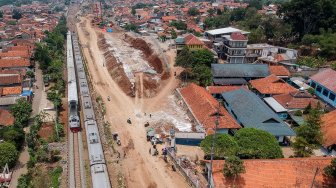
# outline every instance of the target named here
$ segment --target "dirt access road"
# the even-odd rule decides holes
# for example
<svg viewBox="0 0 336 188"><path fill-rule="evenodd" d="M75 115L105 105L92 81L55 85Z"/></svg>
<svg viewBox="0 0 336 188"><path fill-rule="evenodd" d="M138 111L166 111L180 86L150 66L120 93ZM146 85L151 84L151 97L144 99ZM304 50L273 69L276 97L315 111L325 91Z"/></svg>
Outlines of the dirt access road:
<svg viewBox="0 0 336 188"><path fill-rule="evenodd" d="M106 105L106 118L111 124L111 128L113 132L117 131L121 137L122 145L122 149L126 154L125 158L121 161L122 165L122 171L125 177L127 187L158 187L177 188L189 187L182 176L177 173L172 171L161 158L151 156L148 151L150 146L146 139L144 124L149 118L144 116L144 112L149 113L156 110L158 106L164 108L165 99L177 86L178 82L173 76L164 83L164 87L156 97L151 99L145 99L136 97L132 98L128 97L118 86L110 76L104 64L104 60L103 56L99 50L97 43L97 32L101 32L92 28L90 22L87 18L82 18L80 22L84 24L77 23L78 34L82 45L84 48L84 54L88 64L88 68L92 78L94 89L103 99ZM127 118L132 118L132 126L126 123ZM137 79L142 79L142 74L138 74ZM106 101L109 95L111 101Z"/></svg>

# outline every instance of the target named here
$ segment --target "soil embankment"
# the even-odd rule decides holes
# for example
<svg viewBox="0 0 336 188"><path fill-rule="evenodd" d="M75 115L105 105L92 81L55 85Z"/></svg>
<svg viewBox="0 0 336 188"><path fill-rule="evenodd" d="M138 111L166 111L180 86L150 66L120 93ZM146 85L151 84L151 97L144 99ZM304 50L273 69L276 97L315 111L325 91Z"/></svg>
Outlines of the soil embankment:
<svg viewBox="0 0 336 188"><path fill-rule="evenodd" d="M131 36L127 34L125 34L125 41L129 43L132 47L139 50L143 52L144 57L148 62L160 76L162 80L168 79L169 77L169 72L166 68L163 62L159 57L157 54L155 54L153 50L149 44L144 40L140 38L134 38Z"/></svg>
<svg viewBox="0 0 336 188"><path fill-rule="evenodd" d="M121 63L118 63L117 59L114 56L112 52L108 49L110 45L106 43L106 40L103 34L100 33L98 36L98 46L99 48L103 53L105 59L105 63L108 70L108 71L112 77L119 86L127 95L132 96L134 95L133 88L134 87L130 81L127 77L125 72Z"/></svg>

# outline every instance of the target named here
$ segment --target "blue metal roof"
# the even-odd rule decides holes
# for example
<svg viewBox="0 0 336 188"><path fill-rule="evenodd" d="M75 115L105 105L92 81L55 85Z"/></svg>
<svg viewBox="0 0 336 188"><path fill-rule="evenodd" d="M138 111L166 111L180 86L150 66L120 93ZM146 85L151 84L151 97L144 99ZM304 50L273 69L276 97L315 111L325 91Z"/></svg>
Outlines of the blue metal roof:
<svg viewBox="0 0 336 188"><path fill-rule="evenodd" d="M266 77L270 75L270 71L268 65L264 64L211 64L211 68L212 72L214 78L261 78Z"/></svg>
<svg viewBox="0 0 336 188"><path fill-rule="evenodd" d="M244 127L251 128L255 128L263 130L268 132L275 136L291 136L295 135L294 131L285 123L279 118L277 114L272 111L260 98L253 93L249 91L242 89L224 93L222 95L224 99L228 106L232 109L233 113L228 109L228 110L232 115L237 117L238 121L242 123Z"/></svg>
<svg viewBox="0 0 336 188"><path fill-rule="evenodd" d="M21 96L32 96L33 92L30 90L23 90Z"/></svg>

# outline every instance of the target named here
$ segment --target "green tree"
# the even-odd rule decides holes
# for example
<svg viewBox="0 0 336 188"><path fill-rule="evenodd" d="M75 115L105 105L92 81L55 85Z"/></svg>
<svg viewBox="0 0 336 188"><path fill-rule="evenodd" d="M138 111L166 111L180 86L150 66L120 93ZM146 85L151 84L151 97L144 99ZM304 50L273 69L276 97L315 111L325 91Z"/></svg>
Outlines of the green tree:
<svg viewBox="0 0 336 188"><path fill-rule="evenodd" d="M232 11L230 14L231 15L230 20L233 21L239 21L244 20L246 11L246 9L242 8L237 8L233 10Z"/></svg>
<svg viewBox="0 0 336 188"><path fill-rule="evenodd" d="M134 16L136 13L135 7L134 9L132 6L131 14Z"/></svg>
<svg viewBox="0 0 336 188"><path fill-rule="evenodd" d="M302 56L304 57L300 57L297 62L298 65L305 66L313 68L317 68L325 66L327 62L326 59L319 57L314 57Z"/></svg>
<svg viewBox="0 0 336 188"><path fill-rule="evenodd" d="M205 87L211 85L212 81L212 76L211 69L207 66L203 64L195 64L192 69L193 74L194 78L198 83L201 86Z"/></svg>
<svg viewBox="0 0 336 188"><path fill-rule="evenodd" d="M295 140L292 145L294 152L295 157L308 157L313 153L313 149L320 147L323 140L323 136L321 130L320 131L321 119L321 112L317 109L311 109L305 120L305 124L297 128L296 129L296 134L297 136Z"/></svg>
<svg viewBox="0 0 336 188"><path fill-rule="evenodd" d="M22 18L22 14L19 10L15 9L14 8L12 18L18 20L21 18Z"/></svg>
<svg viewBox="0 0 336 188"><path fill-rule="evenodd" d="M207 10L207 11L211 17L214 16L215 12L215 9L211 9L213 8Z"/></svg>
<svg viewBox="0 0 336 188"><path fill-rule="evenodd" d="M320 28L328 29L329 28L336 29L336 4L334 0L292 0L284 2L279 8L279 14L282 15L285 21L293 26L294 31L300 34L301 37L307 34L314 33L318 33Z"/></svg>
<svg viewBox="0 0 336 188"><path fill-rule="evenodd" d="M171 31L171 37L172 39L176 39L177 38L177 34L173 28Z"/></svg>
<svg viewBox="0 0 336 188"><path fill-rule="evenodd" d="M3 18L3 13L4 12L0 11L0 18Z"/></svg>
<svg viewBox="0 0 336 188"><path fill-rule="evenodd" d="M23 129L12 127L14 126L11 126L4 132L2 136L5 141L11 143L16 146L17 149L20 149L24 140L25 136L23 130Z"/></svg>
<svg viewBox="0 0 336 188"><path fill-rule="evenodd" d="M266 40L266 36L264 34L262 29L261 28L257 28L257 29L252 30L250 34L249 35L248 40L249 38L248 43L252 44L265 42Z"/></svg>
<svg viewBox="0 0 336 188"><path fill-rule="evenodd" d="M274 136L267 132L262 130L251 128L245 128L238 130L234 136L238 144L239 148L238 156L242 158L251 159L267 159L282 158L283 156L282 151L277 140L276 140Z"/></svg>
<svg viewBox="0 0 336 188"><path fill-rule="evenodd" d="M176 59L176 64L174 65L179 66L186 68L187 67L192 67L193 60L193 56L190 50L188 49L190 48L185 47L177 54Z"/></svg>
<svg viewBox="0 0 336 188"><path fill-rule="evenodd" d="M294 156L297 157L308 157L312 155L313 153L313 149L314 147L308 143L306 139L300 136L297 136L292 144L292 147L294 151Z"/></svg>
<svg viewBox="0 0 336 188"><path fill-rule="evenodd" d="M178 21L172 21L169 25L174 27L179 30L186 30L187 28L187 24L180 20Z"/></svg>
<svg viewBox="0 0 336 188"><path fill-rule="evenodd" d="M32 71L27 71L26 74L29 78L34 78L35 76L34 72Z"/></svg>
<svg viewBox="0 0 336 188"><path fill-rule="evenodd" d="M32 111L32 107L31 103L24 99L19 99L15 105L11 106L11 113L15 119L14 126L18 127L22 127L21 128L27 125L30 117L30 115Z"/></svg>
<svg viewBox="0 0 336 188"><path fill-rule="evenodd" d="M34 59L39 62L40 68L44 71L46 71L49 66L51 62L51 58L49 54L48 48L47 46L40 43L37 43L34 55Z"/></svg>
<svg viewBox="0 0 336 188"><path fill-rule="evenodd" d="M192 16L196 16L200 14L199 10L197 8L193 7L191 7L190 9L189 7L188 14L188 15Z"/></svg>
<svg viewBox="0 0 336 188"><path fill-rule="evenodd" d="M11 168L15 165L15 164L18 158L18 152L13 144L6 142L2 142L4 143L0 143L0 164L1 170L6 164L7 163L10 169Z"/></svg>
<svg viewBox="0 0 336 188"><path fill-rule="evenodd" d="M62 103L61 98L61 96L58 91L54 90L51 90L53 91L47 93L47 99L53 102L54 105L56 109L59 109L60 108Z"/></svg>
<svg viewBox="0 0 336 188"><path fill-rule="evenodd" d="M197 50L193 52L191 53L193 53L193 57L194 59L193 63L198 64L203 64L209 67L211 67L211 64L215 62L214 58L214 54L208 50L206 49L199 49L201 50Z"/></svg>
<svg viewBox="0 0 336 188"><path fill-rule="evenodd" d="M331 164L325 167L324 169L324 173L328 176L334 178L336 178L336 158L334 158L331 160Z"/></svg>
<svg viewBox="0 0 336 188"><path fill-rule="evenodd" d="M31 182L32 178L30 174L26 173L28 174L21 175L19 179L18 178L18 183L17 188L30 188L31 186Z"/></svg>
<svg viewBox="0 0 336 188"><path fill-rule="evenodd" d="M263 6L263 2L260 0L249 0L248 3L249 3L249 7L253 7L257 9L257 10L261 10Z"/></svg>
<svg viewBox="0 0 336 188"><path fill-rule="evenodd" d="M214 158L220 159L224 159L225 157L232 156L236 155L238 148L238 146L236 142L233 137L227 134L216 134L216 140L214 140ZM200 146L204 152L207 157L208 155L208 158L211 154L211 150L213 139L213 135L209 135L201 142Z"/></svg>
<svg viewBox="0 0 336 188"><path fill-rule="evenodd" d="M223 169L223 173L225 177L230 178L234 177L233 184L234 186L236 178L236 177L240 175L241 173L245 173L245 169L244 162L239 158L235 156L232 156L225 160L225 163Z"/></svg>

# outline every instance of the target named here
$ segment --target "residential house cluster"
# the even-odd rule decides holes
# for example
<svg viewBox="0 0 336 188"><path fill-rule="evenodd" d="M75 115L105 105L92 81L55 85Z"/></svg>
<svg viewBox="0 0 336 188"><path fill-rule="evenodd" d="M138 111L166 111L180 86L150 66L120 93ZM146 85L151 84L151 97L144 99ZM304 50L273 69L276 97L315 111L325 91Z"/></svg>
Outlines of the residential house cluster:
<svg viewBox="0 0 336 188"><path fill-rule="evenodd" d="M41 41L44 36L45 38L45 31L51 31L57 24L58 20L61 15L60 13L51 13L49 6L44 4L34 3L30 5L23 5L20 7L15 7L11 5L5 6L0 8L3 13L3 17L0 21L0 36L1 40L0 45L0 119L0 126L7 126L12 125L14 120L9 111L11 105L15 104L17 100L22 98L28 100L32 100L33 94L33 83L34 79L29 76L28 72L34 72L35 63L34 60L33 55L35 47L35 43ZM22 16L20 19L13 19L13 14L14 10L20 12Z"/></svg>

